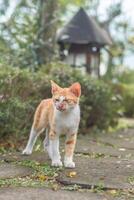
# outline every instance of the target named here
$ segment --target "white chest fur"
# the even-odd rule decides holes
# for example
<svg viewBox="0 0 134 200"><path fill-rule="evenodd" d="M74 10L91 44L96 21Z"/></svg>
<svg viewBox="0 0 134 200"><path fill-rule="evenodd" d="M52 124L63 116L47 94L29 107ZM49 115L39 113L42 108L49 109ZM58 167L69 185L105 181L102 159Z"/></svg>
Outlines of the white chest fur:
<svg viewBox="0 0 134 200"><path fill-rule="evenodd" d="M78 129L80 118L80 110L79 105L76 105L74 108L69 110L70 111L65 112L61 112L55 109L55 120L56 128L56 132L60 134L63 133L76 133Z"/></svg>

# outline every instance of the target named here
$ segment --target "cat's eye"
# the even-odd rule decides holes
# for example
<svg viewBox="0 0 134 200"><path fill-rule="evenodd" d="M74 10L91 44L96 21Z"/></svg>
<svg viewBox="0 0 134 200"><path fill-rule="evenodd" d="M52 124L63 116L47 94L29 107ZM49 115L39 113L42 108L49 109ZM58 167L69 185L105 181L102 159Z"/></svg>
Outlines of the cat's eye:
<svg viewBox="0 0 134 200"><path fill-rule="evenodd" d="M71 103L73 101L70 99L65 99L64 101L68 103Z"/></svg>
<svg viewBox="0 0 134 200"><path fill-rule="evenodd" d="M71 103L73 101L71 99L67 99L65 100L67 103Z"/></svg>
<svg viewBox="0 0 134 200"><path fill-rule="evenodd" d="M57 98L54 100L57 102L60 100Z"/></svg>
<svg viewBox="0 0 134 200"><path fill-rule="evenodd" d="M62 100L65 102L68 102L68 100L66 99Z"/></svg>

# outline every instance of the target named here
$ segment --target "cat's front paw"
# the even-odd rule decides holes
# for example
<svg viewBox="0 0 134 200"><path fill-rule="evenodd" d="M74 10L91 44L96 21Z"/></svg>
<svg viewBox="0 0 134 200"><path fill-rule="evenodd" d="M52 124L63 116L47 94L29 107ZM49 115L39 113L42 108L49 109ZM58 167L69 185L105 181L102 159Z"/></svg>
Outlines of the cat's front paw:
<svg viewBox="0 0 134 200"><path fill-rule="evenodd" d="M75 163L72 161L69 162L65 161L64 162L64 166L67 168L75 168Z"/></svg>
<svg viewBox="0 0 134 200"><path fill-rule="evenodd" d="M59 160L55 160L57 161L52 161L52 166L57 167L62 167L63 165L61 161Z"/></svg>
<svg viewBox="0 0 134 200"><path fill-rule="evenodd" d="M22 155L30 155L32 152L32 150L26 149L24 149L22 153Z"/></svg>

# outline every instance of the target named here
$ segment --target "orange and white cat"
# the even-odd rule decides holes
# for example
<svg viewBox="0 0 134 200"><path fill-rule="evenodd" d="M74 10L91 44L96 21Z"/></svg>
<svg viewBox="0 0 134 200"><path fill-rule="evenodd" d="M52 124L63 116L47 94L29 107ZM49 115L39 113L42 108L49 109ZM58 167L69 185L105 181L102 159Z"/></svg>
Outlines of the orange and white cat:
<svg viewBox="0 0 134 200"><path fill-rule="evenodd" d="M78 128L80 120L80 113L79 100L81 93L81 87L79 83L75 83L73 84L68 88L62 88L52 81L51 82L52 89L51 90L52 94L52 98L43 100L41 102L37 108L34 116L34 120L27 145L23 152L23 154L24 154L28 155L32 153L33 147L35 143L38 136L45 130L46 132L46 137L44 141L44 145L45 149L47 149L50 159L51 157L52 162L52 166L56 166L57 167L62 166L62 164L59 149L59 137L61 133L67 134L66 135L65 149L64 166L68 168L73 168L75 167L75 163L73 161L73 155L76 142Z"/></svg>

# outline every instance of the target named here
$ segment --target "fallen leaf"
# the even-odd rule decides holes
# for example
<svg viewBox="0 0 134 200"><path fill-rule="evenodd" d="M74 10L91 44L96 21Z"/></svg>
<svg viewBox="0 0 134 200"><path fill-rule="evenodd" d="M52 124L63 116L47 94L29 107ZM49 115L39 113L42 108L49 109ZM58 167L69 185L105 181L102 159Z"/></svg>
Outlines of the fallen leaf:
<svg viewBox="0 0 134 200"><path fill-rule="evenodd" d="M52 186L52 190L57 191L59 189L59 185L57 184L53 184Z"/></svg>
<svg viewBox="0 0 134 200"><path fill-rule="evenodd" d="M113 194L113 195L117 193L117 191L113 189L114 190L110 190L109 193Z"/></svg>
<svg viewBox="0 0 134 200"><path fill-rule="evenodd" d="M38 175L37 177L40 181L44 181L48 180L48 176L44 175Z"/></svg>
<svg viewBox="0 0 134 200"><path fill-rule="evenodd" d="M75 177L76 177L77 173L74 171L72 171L68 173L67 176L68 177L72 178Z"/></svg>

